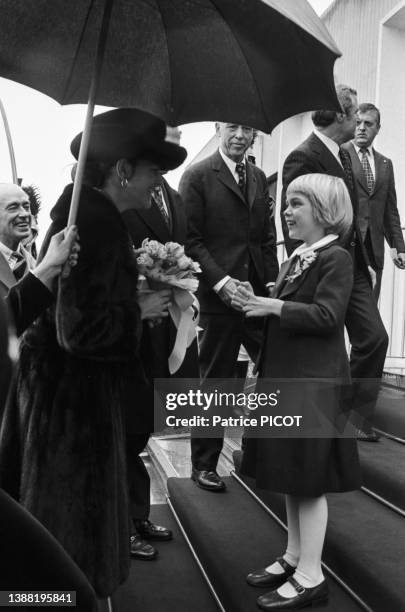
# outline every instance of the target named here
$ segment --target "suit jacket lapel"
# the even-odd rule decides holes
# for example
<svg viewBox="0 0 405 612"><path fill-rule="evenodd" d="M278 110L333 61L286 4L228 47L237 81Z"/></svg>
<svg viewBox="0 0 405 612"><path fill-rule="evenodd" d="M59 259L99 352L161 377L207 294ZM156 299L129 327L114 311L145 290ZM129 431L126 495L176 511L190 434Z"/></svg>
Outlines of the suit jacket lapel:
<svg viewBox="0 0 405 612"><path fill-rule="evenodd" d="M357 182L366 193L368 196L369 194L366 178L363 167L361 163L358 155L355 148L351 142L347 150L348 150L350 156L355 178Z"/></svg>
<svg viewBox="0 0 405 612"><path fill-rule="evenodd" d="M219 152L216 152L213 157L213 161L212 166L214 170L217 174L219 180L230 189L234 192L235 195L239 198L241 202L247 205L247 203L239 187L231 173L229 169L226 165L221 156Z"/></svg>
<svg viewBox="0 0 405 612"><path fill-rule="evenodd" d="M255 174L252 165L248 162L246 162L246 168L247 190L247 195L246 193L248 203L250 208L251 208L255 199L257 188L257 183Z"/></svg>
<svg viewBox="0 0 405 612"><path fill-rule="evenodd" d="M310 264L301 274L292 281L287 282L282 286L278 297L282 299L291 294L296 292L299 287L305 279L308 272L313 264Z"/></svg>
<svg viewBox="0 0 405 612"><path fill-rule="evenodd" d="M282 286L286 276L287 275L292 264L292 260L288 259L281 264L279 272L276 281L272 290L271 297L276 298L279 296Z"/></svg>
<svg viewBox="0 0 405 612"><path fill-rule="evenodd" d="M171 237L169 229L155 203L152 202L151 208L147 209L140 209L134 210L144 222L152 231L160 242L164 243L171 240Z"/></svg>
<svg viewBox="0 0 405 612"><path fill-rule="evenodd" d="M0 279L3 284L9 289L17 283L16 279L7 261L1 252L0 254Z"/></svg>
<svg viewBox="0 0 405 612"><path fill-rule="evenodd" d="M386 179L386 175L388 166L387 159L382 155L373 149L375 165L375 182L374 189L371 195L374 195L384 183Z"/></svg>
<svg viewBox="0 0 405 612"><path fill-rule="evenodd" d="M346 177L344 170L340 162L335 157L324 143L313 133L308 139L307 142L310 148L312 154L317 156L319 163L326 173L345 179Z"/></svg>

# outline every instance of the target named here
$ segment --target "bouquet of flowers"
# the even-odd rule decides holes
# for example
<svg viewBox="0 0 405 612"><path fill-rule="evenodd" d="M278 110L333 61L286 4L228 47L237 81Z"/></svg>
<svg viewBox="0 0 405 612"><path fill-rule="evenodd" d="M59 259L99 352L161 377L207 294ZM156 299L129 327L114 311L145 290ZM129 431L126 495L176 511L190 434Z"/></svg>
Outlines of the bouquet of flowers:
<svg viewBox="0 0 405 612"><path fill-rule="evenodd" d="M201 272L199 264L185 255L184 247L177 243L173 242L168 242L164 245L154 240L147 239L142 242L141 248L136 250L137 258L137 265L139 272L145 276L150 282L151 287L160 285L157 284L169 285L195 293L199 283L195 275Z"/></svg>
<svg viewBox="0 0 405 612"><path fill-rule="evenodd" d="M157 241L146 238L142 243L141 248L136 250L138 270L146 279L150 289L155 290L169 286L173 288L173 297L169 312L177 330L176 340L171 354L168 360L169 370L171 374L175 373L183 362L187 349L195 339L198 322L198 302L193 294L197 291L199 282L195 275L201 272L199 264L185 255L184 247L174 242L168 242L163 245Z"/></svg>

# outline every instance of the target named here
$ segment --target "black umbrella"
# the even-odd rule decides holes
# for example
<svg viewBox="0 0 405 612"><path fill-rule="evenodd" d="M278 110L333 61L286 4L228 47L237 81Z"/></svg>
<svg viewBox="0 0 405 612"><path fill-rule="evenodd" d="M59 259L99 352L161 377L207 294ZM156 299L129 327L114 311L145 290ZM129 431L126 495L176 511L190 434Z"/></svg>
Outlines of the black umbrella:
<svg viewBox="0 0 405 612"><path fill-rule="evenodd" d="M1 0L0 75L37 89L63 104L90 102L87 124L91 123L94 103L109 106L133 106L157 115L171 125L206 120L230 121L252 126L268 133L281 121L300 112L321 108L339 109L334 87L333 66L340 53L328 32L306 0L70 0L36 0L32 3L22 0ZM85 160L88 125L83 136L81 159ZM75 184L80 186L81 158Z"/></svg>

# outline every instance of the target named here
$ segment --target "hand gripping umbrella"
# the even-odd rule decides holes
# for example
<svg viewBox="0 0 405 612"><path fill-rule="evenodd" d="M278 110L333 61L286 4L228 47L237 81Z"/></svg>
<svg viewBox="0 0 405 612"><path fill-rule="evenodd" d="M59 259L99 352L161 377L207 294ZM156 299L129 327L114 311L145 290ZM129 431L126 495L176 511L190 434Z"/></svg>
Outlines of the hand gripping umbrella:
<svg viewBox="0 0 405 612"><path fill-rule="evenodd" d="M1 0L0 7L2 34L0 41L0 75L37 89L63 104L89 102L69 223L74 221L94 105L137 107L160 117L171 125L207 120L229 121L252 126L268 133L281 121L300 112L322 108L340 109L336 96L333 77L333 65L340 53L325 27L306 0L70 0L39 0L29 3L25 0Z"/></svg>

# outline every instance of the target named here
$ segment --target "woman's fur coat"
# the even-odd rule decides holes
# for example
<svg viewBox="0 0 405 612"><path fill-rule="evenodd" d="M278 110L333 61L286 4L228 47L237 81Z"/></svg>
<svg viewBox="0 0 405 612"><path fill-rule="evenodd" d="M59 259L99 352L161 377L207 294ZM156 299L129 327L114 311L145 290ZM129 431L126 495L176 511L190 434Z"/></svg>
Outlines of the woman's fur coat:
<svg viewBox="0 0 405 612"><path fill-rule="evenodd" d="M110 200L97 190L83 186L77 223L81 247L79 262L68 278L60 281L57 305L49 309L28 329L23 338L20 363L15 390L5 414L0 440L0 484L19 501L51 531L86 574L100 597L107 597L126 579L129 569L128 504L126 474L125 429L127 414L137 410L136 399L137 385L144 385L143 371L139 361L138 350L141 329L139 309L136 300L137 273L133 251L120 215ZM71 184L65 190L52 212L52 222L44 247L49 243L50 237L66 225L72 190Z"/></svg>

